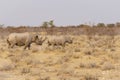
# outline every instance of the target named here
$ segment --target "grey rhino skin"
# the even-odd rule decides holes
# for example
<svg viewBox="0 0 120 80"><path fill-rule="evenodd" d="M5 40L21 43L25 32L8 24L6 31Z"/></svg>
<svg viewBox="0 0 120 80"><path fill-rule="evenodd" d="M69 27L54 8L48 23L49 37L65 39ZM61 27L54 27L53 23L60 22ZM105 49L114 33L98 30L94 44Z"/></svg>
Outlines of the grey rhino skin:
<svg viewBox="0 0 120 80"><path fill-rule="evenodd" d="M49 47L51 45L55 46L59 46L59 45L63 47L65 47L66 42L67 43L71 44L73 41L71 37L67 36L49 36L48 38L48 42L47 40Z"/></svg>
<svg viewBox="0 0 120 80"><path fill-rule="evenodd" d="M38 40L38 35L29 33L27 32L23 33L12 33L8 36L7 41L9 48L13 48L15 45L20 46L25 46L24 49L26 49L26 48L30 49L31 43L35 42L35 44Z"/></svg>

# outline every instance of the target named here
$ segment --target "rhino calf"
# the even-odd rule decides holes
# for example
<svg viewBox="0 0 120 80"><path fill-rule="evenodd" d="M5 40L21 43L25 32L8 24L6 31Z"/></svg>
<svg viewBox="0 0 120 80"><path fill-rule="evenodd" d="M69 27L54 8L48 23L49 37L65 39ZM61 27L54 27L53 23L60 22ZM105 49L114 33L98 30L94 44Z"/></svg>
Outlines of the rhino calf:
<svg viewBox="0 0 120 80"><path fill-rule="evenodd" d="M70 43L70 45L73 41L71 37L67 36L52 36L48 38L48 45L51 46L49 45L57 46L62 45L60 46L65 47L66 42L67 43Z"/></svg>
<svg viewBox="0 0 120 80"><path fill-rule="evenodd" d="M38 35L33 34L26 32L24 33L12 33L8 36L7 41L9 48L13 48L15 45L20 46L25 46L24 49L28 48L29 50L30 48L31 43L35 42L35 44L38 40Z"/></svg>

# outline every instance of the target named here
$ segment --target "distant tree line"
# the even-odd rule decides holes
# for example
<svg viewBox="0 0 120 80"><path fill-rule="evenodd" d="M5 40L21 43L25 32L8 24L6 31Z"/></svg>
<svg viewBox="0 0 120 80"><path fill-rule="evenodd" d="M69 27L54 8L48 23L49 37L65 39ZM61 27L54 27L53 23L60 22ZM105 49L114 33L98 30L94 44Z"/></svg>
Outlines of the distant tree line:
<svg viewBox="0 0 120 80"><path fill-rule="evenodd" d="M115 23L106 24L102 23L98 23L97 25L92 25L92 26L84 24L79 25L76 27L120 27L120 22L116 22L118 23L113 24Z"/></svg>
<svg viewBox="0 0 120 80"><path fill-rule="evenodd" d="M110 27L108 28L116 27L120 27L120 22L116 22L118 23L113 23L107 24L103 23L99 23L95 25L95 24L92 25L84 24L77 25L75 26L76 25L72 26L74 25L70 26L58 26L61 27L74 27L87 28L101 27ZM41 24L43 25L37 26L17 26L19 27L35 27L48 28L53 28L58 27L54 24L54 20L49 20L51 21L45 21ZM0 28L6 27L5 26L4 24L0 24ZM8 28L17 27L15 26L7 26Z"/></svg>
<svg viewBox="0 0 120 80"><path fill-rule="evenodd" d="M45 32L46 34L53 35L62 34L60 35L65 35L69 34L74 35L79 35L84 34L89 35L93 35L97 34L102 35L116 35L120 34L120 22L118 22L114 24L109 24L99 23L95 25L79 24L81 25L72 26L74 25L70 26L72 25L64 26L57 26L55 25L53 20L48 21L42 22L44 23L40 26L17 26L19 27L13 26L6 26L1 24L0 27L0 34L3 35L8 35L10 33L17 32L21 33L22 32Z"/></svg>
<svg viewBox="0 0 120 80"><path fill-rule="evenodd" d="M113 24L115 23L106 24L104 23L99 23L95 25L94 24L91 26L92 25L82 24L75 26L63 26L66 27L79 27L83 28L96 27L120 27L120 22L116 22L118 23ZM51 20L49 21L47 22L48 21L43 22L42 26L40 27L45 28L51 27L52 28L57 27L57 25L56 27L53 20Z"/></svg>

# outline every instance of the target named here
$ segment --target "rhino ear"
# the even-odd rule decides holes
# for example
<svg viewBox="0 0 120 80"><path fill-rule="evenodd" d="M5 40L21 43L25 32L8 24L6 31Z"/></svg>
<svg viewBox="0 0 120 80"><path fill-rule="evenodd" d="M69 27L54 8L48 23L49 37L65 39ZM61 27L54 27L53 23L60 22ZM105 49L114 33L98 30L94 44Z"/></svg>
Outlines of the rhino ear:
<svg viewBox="0 0 120 80"><path fill-rule="evenodd" d="M36 34L35 39L38 39L38 35L37 36Z"/></svg>

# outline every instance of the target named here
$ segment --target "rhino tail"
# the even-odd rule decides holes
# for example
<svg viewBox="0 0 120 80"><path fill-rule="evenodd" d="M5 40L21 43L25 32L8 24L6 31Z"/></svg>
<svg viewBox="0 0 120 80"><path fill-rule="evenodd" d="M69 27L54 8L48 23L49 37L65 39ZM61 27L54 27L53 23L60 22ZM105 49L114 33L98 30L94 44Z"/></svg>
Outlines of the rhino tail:
<svg viewBox="0 0 120 80"><path fill-rule="evenodd" d="M7 38L7 42L9 46L12 44L9 42L9 38Z"/></svg>

